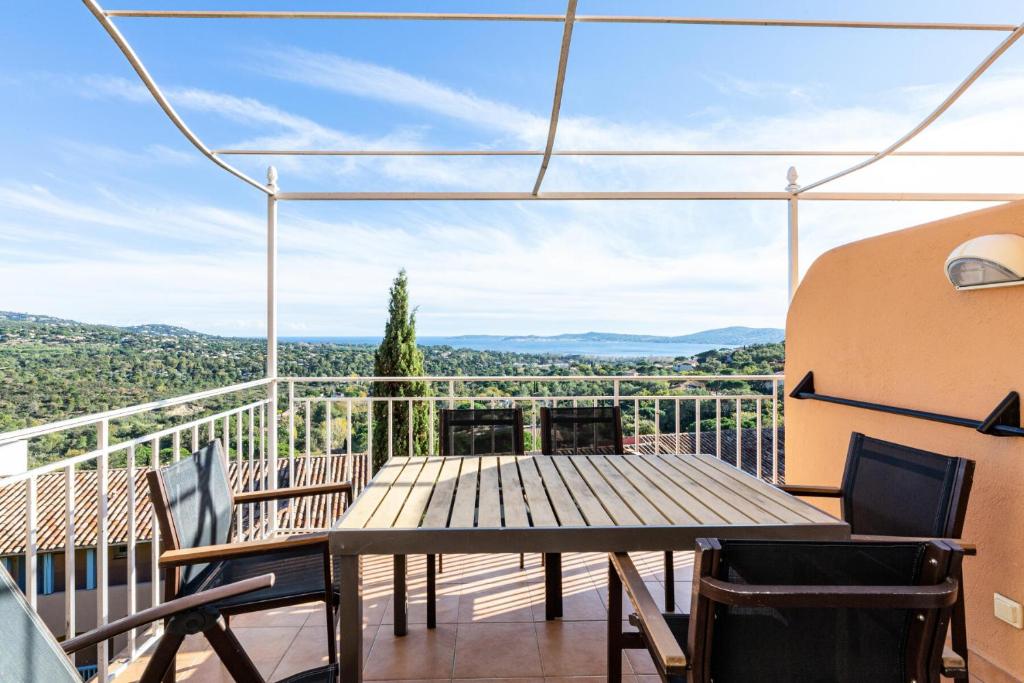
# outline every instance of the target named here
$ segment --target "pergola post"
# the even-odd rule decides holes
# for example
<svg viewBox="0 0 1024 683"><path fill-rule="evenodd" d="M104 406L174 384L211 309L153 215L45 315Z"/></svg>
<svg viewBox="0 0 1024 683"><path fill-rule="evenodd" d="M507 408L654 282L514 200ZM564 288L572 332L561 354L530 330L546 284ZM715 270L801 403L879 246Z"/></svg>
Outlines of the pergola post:
<svg viewBox="0 0 1024 683"><path fill-rule="evenodd" d="M798 213L798 198L797 191L800 187L797 183L798 175L794 166L788 169L787 176L788 185L786 189L790 196L787 201L788 211L788 300L791 302L795 294L796 289L799 283L799 236Z"/></svg>
<svg viewBox="0 0 1024 683"><path fill-rule="evenodd" d="M278 254L277 239L277 170L271 165L267 172L267 241L266 245L267 267L267 340L266 377L272 381L268 385L268 400L267 443L269 455L265 454L267 467L267 486L271 489L277 489L278 421L278 383L277 294L277 258ZM269 529L271 533L276 532L277 528L276 506L270 505Z"/></svg>

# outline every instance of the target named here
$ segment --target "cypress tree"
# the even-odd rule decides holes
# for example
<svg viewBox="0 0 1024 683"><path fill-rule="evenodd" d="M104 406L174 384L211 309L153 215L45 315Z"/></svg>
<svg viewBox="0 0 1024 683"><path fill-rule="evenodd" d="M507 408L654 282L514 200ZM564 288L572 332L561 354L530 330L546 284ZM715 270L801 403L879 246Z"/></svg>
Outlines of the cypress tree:
<svg viewBox="0 0 1024 683"><path fill-rule="evenodd" d="M406 272L403 268L394 280L390 291L389 318L385 328L384 337L375 354L374 375L381 377L421 376L425 373L423 355L416 343L415 309L410 310L408 292L408 280ZM426 401L413 401L411 411L409 402L394 401L392 417L392 456L425 455L428 451L428 407ZM374 404L373 435L373 461L375 470L388 460L388 405L382 401ZM376 397L427 397L427 382L384 382L373 383L372 395ZM409 448L410 420L412 425L412 453Z"/></svg>

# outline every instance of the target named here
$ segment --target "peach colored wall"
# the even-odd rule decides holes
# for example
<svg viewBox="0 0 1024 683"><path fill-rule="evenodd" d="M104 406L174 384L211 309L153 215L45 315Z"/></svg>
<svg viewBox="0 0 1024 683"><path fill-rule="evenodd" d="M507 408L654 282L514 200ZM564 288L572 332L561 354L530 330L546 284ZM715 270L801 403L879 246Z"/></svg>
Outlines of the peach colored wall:
<svg viewBox="0 0 1024 683"><path fill-rule="evenodd" d="M948 253L963 240L986 233L1024 233L1024 201L957 216L843 246L817 258L799 287L788 314L786 377L791 388L809 369L814 371L817 392L978 419L983 418L1010 389L1024 393L1024 286L956 292L946 279L943 268ZM942 453L973 458L977 465L964 536L979 545L979 555L965 561L969 636L972 649L1013 676L1024 680L1024 633L993 617L993 592L1000 592L1024 603L1024 438L984 436L969 429L817 402L786 399L788 483L839 484L850 434L854 431Z"/></svg>

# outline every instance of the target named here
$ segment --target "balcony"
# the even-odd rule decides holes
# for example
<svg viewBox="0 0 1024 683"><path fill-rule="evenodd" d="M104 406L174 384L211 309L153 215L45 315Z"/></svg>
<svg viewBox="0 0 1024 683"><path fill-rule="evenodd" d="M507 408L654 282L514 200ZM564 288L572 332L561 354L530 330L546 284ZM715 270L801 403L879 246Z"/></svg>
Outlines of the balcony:
<svg viewBox="0 0 1024 683"><path fill-rule="evenodd" d="M47 435L80 432L91 446L87 452L0 479L0 512L5 520L0 555L54 634L63 639L110 620L161 602L161 582L152 583L160 542L144 475L157 461L167 464L211 440L219 440L228 456L232 485L237 492L352 480L357 493L374 474L373 433L390 435L384 459L404 455L413 438L410 421L401 421L411 405L426 412L428 453L439 452L439 409L450 407L517 407L523 409L526 452L539 452L539 408L546 406L620 405L623 416L626 453L713 453L723 461L775 483L785 480L785 462L781 375L662 375L650 376L427 377L428 396L413 399L369 396L372 377L287 377L232 386L0 435L0 443L41 455ZM410 647L428 648L439 678L494 678L498 673L465 675L465 665L443 668L460 642L473 643L490 632L536 630L524 643L537 643L545 666L520 677L590 675L602 657L574 656L555 664L562 634L557 624L544 624L539 556L533 555L521 572L516 556L446 556L439 591L439 631L428 636L413 629L408 640L395 641L388 633L391 582L380 557L367 564L366 619L367 677L390 678L388 666L399 666ZM242 506L233 536L239 540L329 529L346 509L341 495L324 495L274 508L266 503ZM283 639L311 634L302 625L323 618L313 607L278 610L266 619L242 616L231 622L265 658L257 663L278 678L295 663L299 646L277 651ZM602 632L605 605L599 596L607 566L602 555L573 555L565 565L566 630ZM112 640L106 652L80 653L76 662L86 672L95 666L126 681L141 670L157 633L148 630ZM206 648L180 658L181 673L212 681L225 672ZM410 567L411 621L423 621L423 557ZM679 554L677 582L688 579L689 555ZM161 428L138 435L138 425L145 419ZM586 393L566 394L567 384L586 387ZM656 589L660 575L652 563L651 584ZM425 378L387 378L390 382L421 381ZM68 548L75 548L75 562L66 562Z"/></svg>
<svg viewBox="0 0 1024 683"><path fill-rule="evenodd" d="M980 132L984 148L924 146L918 136L944 116L1024 34L1019 22L763 19L578 14L575 0L556 14L267 10L103 9L96 0L83 2L142 82L133 91L117 77L106 85L126 102L152 95L168 120L202 156L255 192L266 211L266 373L263 379L0 434L0 557L48 628L61 640L161 602L160 534L145 482L146 472L217 440L229 458L230 482L236 492L345 481L364 492L385 463L438 451L438 411L444 407L516 406L524 411L527 451L538 451L539 410L549 406L620 406L626 455L701 453L715 471L734 478L736 467L767 483L839 484L853 433L973 461L977 467L963 536L980 547L958 588L966 601L972 680L993 683L1024 680L1024 633L1016 616L1024 599L1024 508L1019 501L1024 465L1020 426L1022 298L1024 271L1003 266L1001 253L973 259L974 271L957 280L946 261L978 237L1024 238L1024 197L1010 181L1021 174L981 165L1019 161L1024 151L1001 149L1015 129L989 126L978 110L949 126L965 144ZM778 232L767 237L776 253L780 304L788 284L785 375L752 377L699 375L387 378L392 382L426 382L427 396L395 399L369 391L374 378L278 376L278 204L325 202L466 202L541 206L544 202L753 203L778 207ZM261 101L169 84L166 96L118 26L160 19L203 25L329 19L337 25L549 27L553 40L523 39L530 66L516 70L523 96L541 72L555 77L529 109L481 95L504 85L485 63L472 64L485 89L449 87L432 71L422 77L370 62L367 86L364 137L354 137ZM539 680L603 676L604 618L618 601L606 591L607 555L565 553L564 613L558 622L543 615L544 581L537 556L465 555L446 551L436 632L424 629L424 558L411 556L412 629L403 639L392 636L395 607L387 558L369 556L364 563L363 648L367 680ZM580 83L619 93L621 104L593 110L581 105L606 98L575 91L559 132L563 89L580 56L603 54L605 36L590 34L590 52L573 48L573 33L587 27L635 30L631 59L675 48L674 33L660 47L640 30L708 27L729 36L712 55L735 55L738 31L766 28L786 38L770 55L789 71L796 47L812 47L804 56L824 73L826 41L803 44L789 37L802 31L839 29L830 35L995 36L959 84L936 97L932 71L926 83L881 82L888 99L901 89L912 94L901 113L874 111L878 83L855 94L853 80L894 72L874 41L866 44L874 65L841 51L830 67L854 68L832 111L806 107L804 87L778 87L768 58L746 55L767 83L737 79L723 88L753 99L784 90L801 100L797 117L787 121L772 107L704 129L677 128L679 111L669 111L663 131L646 108L655 98L622 86L678 77L677 63L659 58L664 73L612 74L609 59ZM263 675L278 678L322 661L326 645L318 609L302 606L232 621ZM287 504L245 504L238 512L232 538L242 541L332 528L347 509L343 496L326 494ZM132 682L152 655L159 628L130 632L74 659L84 677ZM339 185L292 187L313 177L297 170L308 157L399 159L394 175L352 175ZM418 92L414 105L443 122L443 149L425 134L405 149L388 149L387 140L409 140L404 113L394 130L373 129L386 104L410 105L407 89ZM193 129L180 115L211 115L215 98L230 125L273 124L236 148L206 144L193 130L227 130L206 120ZM26 186L9 193L30 195L24 204L59 204L44 215L49 223L87 212L107 227L154 219L144 210L123 221L115 212L82 208ZM806 273L800 268L801 209L810 232L825 225L842 237L876 235L821 252ZM202 641L193 640L177 663L182 680L225 680L225 673ZM892 202L929 202L941 220L881 235ZM861 131L839 148L762 147L777 131L798 130L802 141L826 140L849 122ZM533 254L524 249L495 280L530 283L533 298L524 319L550 300L545 273L529 278L515 270ZM707 161L785 159L767 185L747 174L696 165ZM465 179L437 181L443 162L479 159L518 164ZM669 586L658 556L643 551L633 558L656 600ZM29 468L53 434L73 434L82 452ZM1020 81L1007 78L975 101L1002 110ZM922 156L920 180L951 180L956 191L923 191L902 165ZM488 118L504 119L491 136L448 137L450 123L475 128ZM622 672L636 681L653 673L653 660L630 651ZM695 556L676 552L677 596L686 596ZM273 55L283 72L305 67L303 46ZM408 158L441 162L421 177L403 176ZM338 96L336 75L308 83L288 82ZM288 176L279 188L277 171L252 160L286 157ZM631 289L634 276L602 273L601 286ZM612 172L577 173L600 160L626 161ZM425 412L426 436L402 418L414 409ZM928 113L914 126L903 119L929 98ZM501 41L479 41L501 58L511 60ZM958 51L936 42L931 49L951 62ZM531 60L544 54L557 58L545 72ZM550 262L560 269L575 253L568 248ZM862 190L852 176L881 184L877 191ZM955 216L967 203L999 204ZM839 515L839 503L826 499L819 508ZM436 57L434 41L425 41L419 54ZM706 149L690 148L696 140L724 141ZM814 174L804 185L791 162ZM588 275L601 269L588 261L576 273ZM205 36L189 47L223 45ZM15 241L35 242L34 225ZM131 205L115 196L110 205L129 212ZM165 187L164 173L153 171L153 186ZM812 213L822 206L839 207L832 216ZM580 125L608 115L593 131ZM647 162L680 162L681 171ZM567 380L588 386L567 392ZM712 101L698 113L722 109Z"/></svg>

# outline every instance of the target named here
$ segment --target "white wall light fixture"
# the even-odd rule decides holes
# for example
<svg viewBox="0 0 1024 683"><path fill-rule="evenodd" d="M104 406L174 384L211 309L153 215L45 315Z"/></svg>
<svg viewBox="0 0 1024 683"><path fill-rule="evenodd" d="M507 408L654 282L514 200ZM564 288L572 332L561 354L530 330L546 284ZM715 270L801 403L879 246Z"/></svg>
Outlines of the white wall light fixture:
<svg viewBox="0 0 1024 683"><path fill-rule="evenodd" d="M1013 234L994 234L977 237L960 244L951 253L945 262L945 272L951 283L959 290L1008 286L1024 284L1024 236Z"/></svg>

